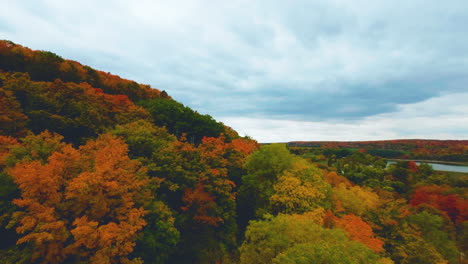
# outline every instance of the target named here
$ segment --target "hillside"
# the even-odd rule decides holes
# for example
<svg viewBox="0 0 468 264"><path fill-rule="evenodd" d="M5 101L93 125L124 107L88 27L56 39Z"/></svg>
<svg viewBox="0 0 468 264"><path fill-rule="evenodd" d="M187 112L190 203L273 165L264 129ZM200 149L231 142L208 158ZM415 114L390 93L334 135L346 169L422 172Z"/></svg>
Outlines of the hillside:
<svg viewBox="0 0 468 264"><path fill-rule="evenodd" d="M235 132L207 115L203 115L171 99L167 93L133 81L123 79L118 76L93 69L74 61L66 60L55 54L45 51L35 51L9 41L0 41L0 81L2 86L1 109L5 114L0 121L0 135L25 135L26 131L38 133L47 129L52 132L56 132L64 136L66 142L81 143L88 138L93 137L111 127L141 119L147 120L159 126L164 126L173 134L180 137L184 132L190 141L199 143L204 136L216 137L223 133L227 136L238 137Z"/></svg>
<svg viewBox="0 0 468 264"><path fill-rule="evenodd" d="M234 247L235 228L234 211L235 181L239 181L243 160L258 146L254 140L240 138L235 131L207 115L203 115L175 101L165 92L65 59L48 51L35 51L9 41L0 41L0 173L1 190L0 217L2 241L0 247L2 263L28 263L32 260L50 263L66 261L81 261L122 263L131 258L139 258L148 263L161 263L169 259L181 263L187 258L218 248ZM97 233L93 238L76 234L84 228ZM191 242L202 237L213 244L198 245ZM101 239L109 239L103 244L95 244ZM74 185L85 191L73 191ZM64 175L62 169L72 169ZM221 233L227 238L219 239Z"/></svg>

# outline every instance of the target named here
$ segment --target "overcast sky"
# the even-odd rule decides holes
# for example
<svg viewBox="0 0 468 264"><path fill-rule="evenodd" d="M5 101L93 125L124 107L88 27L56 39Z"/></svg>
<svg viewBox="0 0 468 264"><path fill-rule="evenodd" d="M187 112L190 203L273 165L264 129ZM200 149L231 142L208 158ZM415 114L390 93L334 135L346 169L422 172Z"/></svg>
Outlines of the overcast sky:
<svg viewBox="0 0 468 264"><path fill-rule="evenodd" d="M277 142L297 140L369 140L407 138L468 139L468 12L468 0L423 0L386 1L371 0L237 1L233 0L219 1L126 1L0 0L0 37L34 49L49 50L63 57L166 91L178 101L229 125L244 135L248 135L262 142Z"/></svg>

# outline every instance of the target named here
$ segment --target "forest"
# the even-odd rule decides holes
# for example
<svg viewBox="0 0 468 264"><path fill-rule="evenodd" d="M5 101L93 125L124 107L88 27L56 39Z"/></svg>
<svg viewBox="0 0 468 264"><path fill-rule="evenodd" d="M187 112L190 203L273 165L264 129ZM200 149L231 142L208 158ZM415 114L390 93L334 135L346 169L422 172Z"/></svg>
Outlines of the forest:
<svg viewBox="0 0 468 264"><path fill-rule="evenodd" d="M373 141L339 142L325 142L321 141L311 142L289 142L288 146L295 148L298 152L301 147L303 152L311 152L311 150L327 149L332 152L336 150L349 152L357 150L364 151L372 155L386 158L401 159L426 160L457 162L468 163L468 140L419 140L395 140Z"/></svg>
<svg viewBox="0 0 468 264"><path fill-rule="evenodd" d="M430 159L467 161L467 141L440 142L418 141L382 142L378 144L326 142L318 143L260 144L252 138L241 136L231 128L174 100L166 92L62 58L52 52L33 50L10 41L0 41L0 238L0 264L78 263L219 264L392 263L450 264L467 263L468 243L468 174L441 172L424 163L418 165L410 159ZM387 157L409 159L387 166Z"/></svg>

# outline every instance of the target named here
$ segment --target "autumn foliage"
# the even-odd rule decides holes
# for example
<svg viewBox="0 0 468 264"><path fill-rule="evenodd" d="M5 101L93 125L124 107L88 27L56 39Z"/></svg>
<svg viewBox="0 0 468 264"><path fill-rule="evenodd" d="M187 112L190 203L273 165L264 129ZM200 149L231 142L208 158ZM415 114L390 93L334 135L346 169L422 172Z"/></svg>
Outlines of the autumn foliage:
<svg viewBox="0 0 468 264"><path fill-rule="evenodd" d="M464 198L457 194L452 194L448 193L449 189L448 187L440 186L422 186L417 188L411 198L410 203L414 207L421 205L426 204L435 208L443 212L454 222L458 223L462 223L468 220L468 201Z"/></svg>
<svg viewBox="0 0 468 264"><path fill-rule="evenodd" d="M186 189L184 194L183 201L187 204L181 208L185 211L194 210L193 219L203 224L206 224L214 226L218 226L218 224L224 220L220 217L210 216L210 211L214 210L216 205L215 197L206 191L203 182L199 182L194 189Z"/></svg>
<svg viewBox="0 0 468 264"><path fill-rule="evenodd" d="M339 184L343 184L347 187L351 187L352 185L352 184L349 180L342 176L337 174L335 171L330 171L332 172L326 172L324 173L325 177L324 180L334 187L338 186Z"/></svg>
<svg viewBox="0 0 468 264"><path fill-rule="evenodd" d="M222 216L225 215L228 208L223 208L226 204L233 203L235 199L235 194L234 189L236 185L228 176L228 169L230 166L241 165L249 154L258 147L255 142L242 139L236 139L229 143L225 142L225 138L222 134L219 138L207 137L203 138L201 144L195 148L185 142L180 142L174 143L180 147L182 151L195 153L200 158L199 163L203 165L200 169L200 177L195 186L185 189L183 199L185 204L182 208L183 211L192 212L194 220L200 223L215 226L225 221ZM233 210L231 206L229 210Z"/></svg>
<svg viewBox="0 0 468 264"><path fill-rule="evenodd" d="M103 136L77 149L67 146L51 155L46 164L36 161L19 163L9 171L21 190L21 197L13 202L26 210L15 213L18 223L17 232L23 235L17 243L31 242L34 246L34 258L43 263L59 263L71 258L86 260L90 263L116 263L127 260L128 254L132 252L137 232L145 225L144 216L146 212L141 206L146 198L142 192L145 184L144 172L138 162L130 160L127 155L127 146L120 140L108 135Z"/></svg>
<svg viewBox="0 0 468 264"><path fill-rule="evenodd" d="M406 161L389 164L382 157L428 158L433 157L460 161L468 160L468 141L400 140L369 142L299 142L261 145L247 137L241 137L231 128L174 100L165 92L63 58L51 52L32 50L9 41L0 41L0 262L8 264L45 263L97 264L138 263L164 264L251 263L279 264L292 263L439 263L457 264L460 253L467 251L468 204L466 200L466 174L452 174L436 171L429 165Z"/></svg>
<svg viewBox="0 0 468 264"><path fill-rule="evenodd" d="M416 159L436 160L459 161L468 161L468 140L415 140L409 139L407 140L392 140L370 141L337 142L317 141L307 141L291 142L288 144L298 147L307 147L336 150L349 149L359 149L359 151L366 152L373 155L389 158Z"/></svg>
<svg viewBox="0 0 468 264"><path fill-rule="evenodd" d="M350 239L358 241L364 244L371 249L376 252L384 252L383 246L384 242L376 237L375 236L370 225L364 221L359 217L355 215L349 214L351 215L346 215L340 218L335 218L334 222L337 227L341 228L346 231Z"/></svg>
<svg viewBox="0 0 468 264"><path fill-rule="evenodd" d="M56 79L60 79L66 82L70 82L81 83L85 82L97 88L102 88L107 94L122 94L130 97L134 99L161 97L162 95L160 91L147 85L137 84L136 82L124 79L112 74L101 71L97 71L87 66L85 66L75 61L66 60L51 52L32 50L9 41L0 40L0 69L17 72L25 72L29 74L34 81L53 81Z"/></svg>

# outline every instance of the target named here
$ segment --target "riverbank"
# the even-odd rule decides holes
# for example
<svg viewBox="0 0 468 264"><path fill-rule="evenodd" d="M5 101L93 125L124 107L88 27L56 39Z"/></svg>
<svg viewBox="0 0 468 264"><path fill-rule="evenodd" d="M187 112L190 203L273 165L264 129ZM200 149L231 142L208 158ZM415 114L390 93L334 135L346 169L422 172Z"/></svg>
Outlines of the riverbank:
<svg viewBox="0 0 468 264"><path fill-rule="evenodd" d="M413 161L421 163L431 163L448 165L461 166L468 166L468 162L455 162L447 161L429 160L422 160L404 159L386 159L389 161L396 161L394 162L401 161Z"/></svg>

